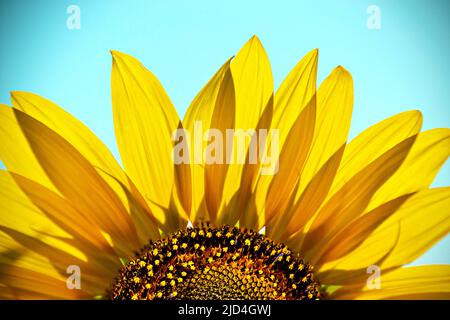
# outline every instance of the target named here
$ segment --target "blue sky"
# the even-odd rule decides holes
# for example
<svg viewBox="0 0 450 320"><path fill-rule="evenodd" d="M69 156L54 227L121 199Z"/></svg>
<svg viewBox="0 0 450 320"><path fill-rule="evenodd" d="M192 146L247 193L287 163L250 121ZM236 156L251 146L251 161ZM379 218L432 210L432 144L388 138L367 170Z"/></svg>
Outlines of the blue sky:
<svg viewBox="0 0 450 320"><path fill-rule="evenodd" d="M118 156L113 129L110 95L111 48L135 55L159 78L182 117L191 100L224 61L235 53L254 34L259 36L270 57L276 86L303 55L315 48L319 48L319 80L323 79L336 65L343 65L352 73L355 83L355 100L351 134L351 138L370 125L396 113L409 109L420 109L424 116L424 129L450 126L450 40L450 2L446 0L387 0L243 1L142 1L132 0L126 1L102 0L70 1L54 0L22 1L2 0L0 4L0 102L9 104L9 92L13 90L31 91L53 100L88 125ZM450 237L447 237L415 263L450 263ZM81 29L69 30L65 23L69 16L65 11L69 5L77 5L81 11ZM381 30L367 29L367 7L375 4L381 11ZM435 186L450 185L450 162L444 166L435 182Z"/></svg>

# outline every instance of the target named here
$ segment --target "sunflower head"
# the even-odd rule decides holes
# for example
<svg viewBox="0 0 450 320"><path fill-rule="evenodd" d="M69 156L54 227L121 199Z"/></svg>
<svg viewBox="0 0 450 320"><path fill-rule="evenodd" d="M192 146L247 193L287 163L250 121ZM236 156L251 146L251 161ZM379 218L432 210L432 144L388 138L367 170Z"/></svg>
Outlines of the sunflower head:
<svg viewBox="0 0 450 320"><path fill-rule="evenodd" d="M25 298L204 299L439 298L449 298L450 269L448 265L406 267L450 231L450 187L430 188L431 183L450 153L450 130L446 128L421 131L422 114L414 110L401 113L375 124L348 142L353 102L353 81L349 72L341 66L335 68L317 89L318 50L313 50L300 60L275 91L269 59L258 37L252 37L236 55L224 63L194 99L181 120L159 80L135 58L113 50L111 85L115 132L121 159L120 164L104 144L83 124L54 103L37 95L25 92L12 92L12 107L0 104L0 158L7 169L0 172L0 298ZM377 285L368 285L375 278Z"/></svg>

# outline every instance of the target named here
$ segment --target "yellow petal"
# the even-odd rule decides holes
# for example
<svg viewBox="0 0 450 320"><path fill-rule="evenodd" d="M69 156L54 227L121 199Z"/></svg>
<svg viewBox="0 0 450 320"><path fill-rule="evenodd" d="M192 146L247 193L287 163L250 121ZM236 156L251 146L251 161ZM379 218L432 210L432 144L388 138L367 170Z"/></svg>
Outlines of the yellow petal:
<svg viewBox="0 0 450 320"><path fill-rule="evenodd" d="M191 103L185 115L183 122L183 127L190 131L194 130L195 121L201 121L205 127L202 129L209 129L211 118L215 107L217 96L219 92L221 84L225 75L228 71L230 67L230 63L231 59L228 59L219 69L196 96Z"/></svg>
<svg viewBox="0 0 450 320"><path fill-rule="evenodd" d="M357 267L353 266L352 268L341 268L336 264L330 267L330 264L326 265L319 265L315 274L322 284L330 288L338 286L341 287L338 291L345 288L350 287L354 290L359 290L367 284L367 280L371 279L369 274L373 274L373 267L380 267L393 251L398 242L400 234L400 229L398 229L392 233L393 237L392 239L384 239L388 249L381 256L377 256L376 259L371 258L366 265ZM401 267L399 266L394 266L387 268L383 268L384 273L390 272Z"/></svg>
<svg viewBox="0 0 450 320"><path fill-rule="evenodd" d="M97 276L95 280L97 284L92 285L92 275L89 275L89 269L82 270L82 290L67 290L66 280L68 276L65 270L57 270L47 258L23 247L10 237L4 233L0 231L0 299L60 299L64 298L71 299L84 297L85 298L91 298L96 295L104 292L105 288L100 286L107 286L110 280L106 282L99 281ZM76 260L70 259L67 263L66 268ZM36 278L36 285L32 284ZM45 278L45 284L41 281ZM84 282L85 278L89 282Z"/></svg>
<svg viewBox="0 0 450 320"><path fill-rule="evenodd" d="M392 252L383 263L382 268L388 268L395 266L404 265L410 263L419 257L444 236L447 235L450 230L450 187L437 188L421 191L412 196L393 214L376 229L361 245L346 256L338 260L334 267L338 267L342 269L351 269L366 266L379 257L385 254L390 248L389 239L398 232L397 230L400 226L400 233L398 242Z"/></svg>
<svg viewBox="0 0 450 320"><path fill-rule="evenodd" d="M228 71L230 67L230 60L228 60L207 83L192 101L185 115L183 122L183 126L191 135L190 148L191 158L192 181L196 181L192 185L192 211L190 217L191 221L195 222L197 218L204 219L207 217L206 207L202 205L205 196L204 175L204 166L203 151L207 144L203 139L203 133L210 128L211 120L220 88L225 75ZM200 128L201 125L201 135L195 135L196 127Z"/></svg>
<svg viewBox="0 0 450 320"><path fill-rule="evenodd" d="M336 233L361 214L368 204L372 196L399 167L405 159L415 140L416 135L400 143L388 151L371 163L363 170L350 179L339 191L335 193L327 203L320 210L309 229L304 242L303 251L312 251L307 254L310 259L315 261L318 257L318 253L323 247Z"/></svg>
<svg viewBox="0 0 450 320"><path fill-rule="evenodd" d="M216 148L211 152L207 152L207 156L205 168L205 200L208 210L210 220L213 224L216 220L223 195L223 190L226 177L229 166L227 162L228 154L227 129L233 129L235 122L235 90L231 70L228 69L225 74L218 93L211 120L210 128L219 134L210 137L210 146L217 142ZM216 158L213 163L208 163L213 160L211 157L213 152Z"/></svg>
<svg viewBox="0 0 450 320"><path fill-rule="evenodd" d="M286 215L291 218L280 240L283 240L293 235L302 229L318 210L326 197L331 186L335 175L337 171L345 149L345 144L327 161L324 164L307 186L297 202L293 205L291 209L286 212ZM293 248L298 246L296 245L294 240Z"/></svg>
<svg viewBox="0 0 450 320"><path fill-rule="evenodd" d="M270 111L268 108L266 113L268 129L277 130L277 141L278 149L281 150L289 134L295 135L293 128L294 123L298 123L299 115L311 100L316 91L317 63L318 50L313 50L300 60L288 75L278 89L274 98L273 115L270 119ZM273 215L273 209L266 210L265 206L267 193L272 181L272 178L278 176L278 172L273 176L259 175L259 166L246 165L244 170L240 189L233 200L237 204L244 202L248 204L245 209L238 205L231 208L231 211L245 212L241 217L240 225L250 228L258 228L265 225L268 218L270 220ZM301 168L297 168L296 173L291 177L295 177L294 186L297 182L297 178L295 174L300 174ZM268 203L273 204L278 201L268 199ZM272 187L272 196L278 197L273 192L277 188ZM252 176L246 176L249 170L253 171ZM270 145L270 136L266 145L268 149ZM255 184L257 180L257 185L245 191L244 190ZM307 152L308 147L297 153ZM292 182L288 188L293 188ZM314 118L311 122L315 122L315 113ZM311 141L305 141L306 145ZM251 191L254 195L248 195ZM303 164L297 162L298 166ZM282 196L286 198L289 194ZM259 125L258 128L265 128ZM256 218L259 212L260 217ZM270 229L274 230L273 225ZM282 163L286 161L279 161ZM267 213L264 215L260 213Z"/></svg>
<svg viewBox="0 0 450 320"><path fill-rule="evenodd" d="M0 283L4 284L0 288L0 299L16 299L25 300L29 299L38 300L43 299L47 300L62 299L92 299L93 295L83 289L79 290L68 290L65 279L61 276L55 278L48 275L12 265L4 265L0 270Z"/></svg>
<svg viewBox="0 0 450 320"><path fill-rule="evenodd" d="M67 201L50 190L42 186L35 182L14 173L10 173L11 177L31 202L39 209L40 213L36 211L36 215L42 219L41 215L43 214L50 220L74 238L72 243L85 255L93 257L98 260L103 260L104 263L109 263L109 268L117 267L117 262L119 262L119 258L102 234L100 229L93 227L95 225L94 221L91 217L82 215ZM14 202L22 198L16 186L12 185L13 181L7 180L7 177L2 177L2 187L9 190L9 192L14 193ZM28 223L28 219L33 219L33 216L28 218L23 222ZM7 175L8 173L2 171L2 175ZM16 229L21 230L19 226L15 226ZM34 228L38 227L35 224Z"/></svg>
<svg viewBox="0 0 450 320"><path fill-rule="evenodd" d="M256 190L261 181L266 178L265 190L267 190L272 177L260 174L263 169L267 169L270 171L274 168L272 163L267 164L260 160L253 163L250 159L250 152L254 152L254 150L249 149L247 153L246 160L242 174L239 190L235 194L225 209L226 213L224 223L231 225L238 223L242 227L259 230L258 226L263 226L265 222L265 218L263 214L257 214L263 212L253 205ZM258 124L255 132L267 132L268 134L265 140L262 136L252 136L258 144L257 148L260 153L262 149L264 154L269 154L273 157L270 150L270 145L271 125L273 114L273 99L270 99L268 104ZM262 207L264 204L264 199L259 203Z"/></svg>
<svg viewBox="0 0 450 320"><path fill-rule="evenodd" d="M401 195L416 192L428 188L443 165L450 155L450 129L434 129L420 133L410 152L404 162L396 173L376 192L369 205L367 211L372 209L385 202Z"/></svg>
<svg viewBox="0 0 450 320"><path fill-rule="evenodd" d="M420 130L422 123L422 116L420 112L414 110L401 113L386 119L368 128L351 141L346 148L341 164L335 178L330 194L334 194L344 184L352 177L381 155L402 141L412 136L417 134Z"/></svg>
<svg viewBox="0 0 450 320"><path fill-rule="evenodd" d="M236 127L244 130L256 128L258 122L265 108L273 93L273 78L268 57L259 39L254 35L241 49L231 63L231 70L234 83L236 100Z"/></svg>
<svg viewBox="0 0 450 320"><path fill-rule="evenodd" d="M265 51L261 43L257 37L253 36L237 54L231 63L231 70L234 83L236 104L235 107L235 129L246 131L250 129L254 130L257 126L260 119L273 95L273 78L269 60ZM223 191L223 201L222 205L224 209L239 189L244 164L235 160L228 168L227 175ZM242 154L244 157L247 153L249 142L245 143L245 150L237 150L238 144L234 139L233 151L233 155ZM226 212L221 212L220 216L226 215Z"/></svg>
<svg viewBox="0 0 450 320"><path fill-rule="evenodd" d="M11 95L13 106L41 122L61 136L70 143L75 146L80 153L93 165L100 168L120 180L125 182L125 175L117 162L111 153L107 148L85 125L55 104L48 100L32 93L15 91Z"/></svg>
<svg viewBox="0 0 450 320"><path fill-rule="evenodd" d="M353 81L349 72L340 65L325 79L319 88L317 95L317 117L313 142L311 147L311 151L301 177L300 185L297 194L299 196L318 171L342 146L346 142L350 126L353 103Z"/></svg>
<svg viewBox="0 0 450 320"><path fill-rule="evenodd" d="M93 132L77 119L49 100L34 94L26 92L20 92L16 91L11 93L13 106L41 122L54 131L74 146L97 170L102 177L121 199L122 203L130 212L140 234L142 244L147 243L149 238L155 238L155 230L157 227L151 214L143 201L139 202L146 207L142 210L138 210L132 205L142 197L137 190L131 183L114 157L108 149L97 137Z"/></svg>
<svg viewBox="0 0 450 320"><path fill-rule="evenodd" d="M90 290L96 290L100 293L104 291L120 266L119 259L114 254L108 244L103 241L103 248L93 240L94 231L91 225L84 225L84 234L85 238L71 239L77 229L75 221L65 228L63 226L69 219L76 219L80 216L66 204L62 205L63 200L55 201L56 196L51 200L47 198L49 190L42 194L44 186L35 192L36 202L42 205L49 215L55 214L54 220L48 219L43 214L25 195L19 188L11 176L6 171L1 171L0 180L0 230L0 283L4 283L4 272L10 271L13 265L60 279L60 273L65 273L66 268L72 264L80 264L83 268L84 288ZM17 273L16 277L20 279L21 275ZM46 256L52 252L56 255ZM60 268L55 270L54 266ZM22 245L28 248L27 251ZM102 286L101 291L98 286ZM39 257L36 252L40 253Z"/></svg>
<svg viewBox="0 0 450 320"><path fill-rule="evenodd" d="M161 224L165 225L169 215L179 215L175 212L169 212L169 207L174 187L181 191L174 194L186 196L180 200L186 213L190 212L190 205L191 195L190 190L181 189L191 184L183 180L183 186L176 184L182 182L174 176L189 177L191 172L174 174L174 170L191 170L183 166L174 166L172 134L181 125L177 114L171 102L157 78L136 59L123 53L113 51L113 65L111 78L112 88L112 97L115 131L121 157L126 171L148 201L150 209ZM177 225L167 226L170 230L175 229Z"/></svg>
<svg viewBox="0 0 450 320"><path fill-rule="evenodd" d="M425 299L450 299L450 265L428 265L426 266L420 266L403 268L384 274L381 270L380 285L380 289L370 289L366 287L362 290L353 290L350 288L339 291L332 298L341 299Z"/></svg>
<svg viewBox="0 0 450 320"><path fill-rule="evenodd" d="M279 168L272 180L269 188L266 200L266 206L265 210L268 235L275 233L281 233L280 230L274 230L271 228L273 225L271 219L276 216L283 220L278 222L284 225L288 217L281 214L276 215L278 213L283 213L286 209L290 199L293 195L294 189L301 176L305 162L309 153L311 143L313 138L316 112L316 101L314 95L306 108L298 116L289 133L289 138L284 145L281 151L279 161Z"/></svg>
<svg viewBox="0 0 450 320"><path fill-rule="evenodd" d="M83 260L83 254L74 248L57 239L58 238L69 238L71 235L63 230L44 216L40 211L27 197L17 185L9 173L2 170L0 172L0 225L13 229L20 230L27 235L35 237L39 237L49 245L57 247L78 257ZM10 245L4 250L13 249ZM44 236L44 234L51 236Z"/></svg>
<svg viewBox="0 0 450 320"><path fill-rule="evenodd" d="M0 231L5 233L16 241L20 245L28 250L35 252L46 259L51 265L60 275L67 274L67 268L72 265L78 266L83 272L83 280L86 289L92 292L100 292L106 288L107 288L111 280L111 275L102 273L104 271L96 266L94 261L85 262L62 250L51 246L36 238L28 236L23 233L0 225ZM14 265L14 262L5 263L4 271L6 271ZM3 274L0 274L1 280L5 281L8 277ZM29 269L34 271L34 268Z"/></svg>
<svg viewBox="0 0 450 320"><path fill-rule="evenodd" d="M331 261L339 258L349 253L356 248L380 225L391 215L395 213L400 207L413 194L409 194L397 198L386 203L378 207L358 218L340 231L326 246L326 248L318 260L317 264L321 265L322 263Z"/></svg>
<svg viewBox="0 0 450 320"><path fill-rule="evenodd" d="M298 122L299 115L311 100L316 90L317 64L318 50L313 50L302 59L297 64L288 75L278 89L274 98L273 116L269 121L271 129L278 130L278 142L279 150L281 150L295 122ZM241 218L240 225L250 228L257 228L265 225L265 220L271 217L262 216L256 219L257 214L265 211L266 195L273 179L278 173L274 176L257 176L258 183L255 190L248 190L245 192L241 192L242 188L233 200L237 203L243 201L249 204ZM241 184L244 180L247 182L256 180L253 178L246 177L244 172ZM241 207L230 209L244 211ZM301 168L297 168L297 174L301 172ZM256 192L249 197L248 192ZM301 152L308 152L304 148ZM293 188L292 183L288 188ZM305 141L308 145L311 141ZM267 213L270 216L274 213ZM273 204L275 201L269 201ZM272 191L276 189L272 188Z"/></svg>
<svg viewBox="0 0 450 320"><path fill-rule="evenodd" d="M309 103L316 91L318 52L316 48L301 59L284 80L276 92L274 100L274 114L272 124L273 128L279 129L279 144L282 148L287 137L290 136L289 132L294 123L305 106Z"/></svg>
<svg viewBox="0 0 450 320"><path fill-rule="evenodd" d="M291 239L296 243L290 243L296 247L300 248L303 237L302 233L298 228L304 225L309 219L313 217L328 193L329 185L334 177L335 173L335 166L339 164L342 155L340 155L346 142L349 130L353 105L353 81L349 72L340 65L325 79L319 88L317 94L317 110L314 136L309 155L301 175L295 201L293 205L297 212L290 211L289 216L296 216L295 220L290 226L289 232L285 233L282 237L285 238L296 233L298 234ZM316 191L310 189L320 182L324 188ZM316 175L323 176L324 180L318 178L314 179ZM307 211L300 212L298 208L307 209ZM328 170L325 164L333 165ZM309 191L304 192L307 187ZM303 194L303 199L299 199Z"/></svg>
<svg viewBox="0 0 450 320"><path fill-rule="evenodd" d="M18 110L14 110L17 119L36 157L50 179L64 197L77 206L81 213L95 220L97 227L106 232L114 239L114 244L126 253L132 253L139 245L137 238L136 231L128 213L115 193L100 176L92 166L74 147L61 137L41 123Z"/></svg>
<svg viewBox="0 0 450 320"><path fill-rule="evenodd" d="M29 177L50 189L54 191L57 190L49 179L37 160L28 142L16 120L13 109L5 105L0 104L0 140L2 141L0 144L0 159L8 170L14 172L18 173L24 176Z"/></svg>

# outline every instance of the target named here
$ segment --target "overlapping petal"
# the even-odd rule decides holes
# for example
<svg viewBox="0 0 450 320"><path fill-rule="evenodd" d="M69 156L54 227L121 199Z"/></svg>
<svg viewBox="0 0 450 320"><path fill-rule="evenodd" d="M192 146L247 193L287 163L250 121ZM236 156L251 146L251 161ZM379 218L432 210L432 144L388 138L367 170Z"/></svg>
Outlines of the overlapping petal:
<svg viewBox="0 0 450 320"><path fill-rule="evenodd" d="M185 223L178 220L172 206L174 196L181 197L176 203L180 203L183 207L177 209L184 211L185 215L180 215L180 219L186 221L186 216L191 210L191 192L190 167L181 165L174 166L172 134L182 125L169 98L157 78L136 59L124 53L113 51L113 64L111 80L114 122L117 141L124 167L131 179L142 193L154 215L165 228L167 232L173 231ZM175 173L176 169L182 171Z"/></svg>
<svg viewBox="0 0 450 320"><path fill-rule="evenodd" d="M360 291L354 288L349 288L346 290L337 291L332 298L341 299L398 299L417 299L421 300L434 299L450 299L450 288L448 284L450 281L450 266L446 265L430 265L428 266L422 266L402 268L381 276L380 281L380 288L375 290L366 288Z"/></svg>

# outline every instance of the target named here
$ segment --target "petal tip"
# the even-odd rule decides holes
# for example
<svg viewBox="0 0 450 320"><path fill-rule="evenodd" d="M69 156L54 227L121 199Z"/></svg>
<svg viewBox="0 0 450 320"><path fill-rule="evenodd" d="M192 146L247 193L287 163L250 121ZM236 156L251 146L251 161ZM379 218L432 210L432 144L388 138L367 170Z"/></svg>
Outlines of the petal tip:
<svg viewBox="0 0 450 320"><path fill-rule="evenodd" d="M253 35L247 42L244 46L243 48L247 47L248 48L252 48L253 50L257 48L260 49L264 50L262 43L257 35Z"/></svg>
<svg viewBox="0 0 450 320"><path fill-rule="evenodd" d="M339 65L333 70L332 74L333 74L338 77L342 78L346 78L350 80L352 80L352 78L351 74L346 68L341 65Z"/></svg>
<svg viewBox="0 0 450 320"><path fill-rule="evenodd" d="M111 50L113 49L109 50L111 55L113 58L114 59L121 54L120 53L120 52L116 50Z"/></svg>
<svg viewBox="0 0 450 320"><path fill-rule="evenodd" d="M404 111L403 113L406 117L407 115L409 119L417 119L417 121L422 122L423 118L423 115L421 111L417 109L411 109L413 110ZM402 114L401 112L400 114Z"/></svg>
<svg viewBox="0 0 450 320"><path fill-rule="evenodd" d="M422 110L417 109L414 109L410 111L415 114L415 115L419 117L423 117L423 115L421 111Z"/></svg>
<svg viewBox="0 0 450 320"><path fill-rule="evenodd" d="M123 59L129 56L129 55L117 50L112 50L111 48L110 52L111 56L112 54L113 60L118 60L116 59L121 58Z"/></svg>
<svg viewBox="0 0 450 320"><path fill-rule="evenodd" d="M319 53L319 48L316 48L312 50L311 53L312 56L314 60L315 65L316 64L318 63Z"/></svg>
<svg viewBox="0 0 450 320"><path fill-rule="evenodd" d="M13 99L24 94L25 94L25 92L16 90L12 91L10 91L10 95L11 99Z"/></svg>
<svg viewBox="0 0 450 320"><path fill-rule="evenodd" d="M339 65L334 69L341 72L348 72L346 68L341 65Z"/></svg>
<svg viewBox="0 0 450 320"><path fill-rule="evenodd" d="M20 91L11 91L10 93L10 97L11 101L13 104L13 106L15 101L17 103L26 92Z"/></svg>
<svg viewBox="0 0 450 320"><path fill-rule="evenodd" d="M254 41L261 42L259 38L255 33L250 39L250 41Z"/></svg>
<svg viewBox="0 0 450 320"><path fill-rule="evenodd" d="M313 49L309 52L308 53L305 57L306 57L311 60L312 58L315 64L316 62L317 64L319 52L319 48L315 48Z"/></svg>

